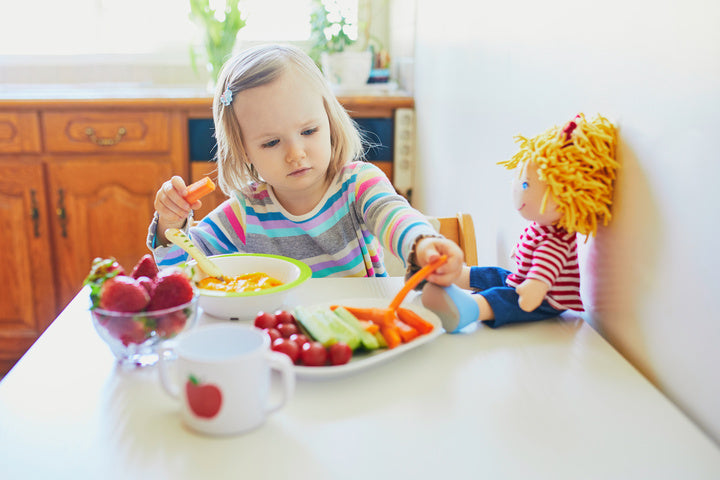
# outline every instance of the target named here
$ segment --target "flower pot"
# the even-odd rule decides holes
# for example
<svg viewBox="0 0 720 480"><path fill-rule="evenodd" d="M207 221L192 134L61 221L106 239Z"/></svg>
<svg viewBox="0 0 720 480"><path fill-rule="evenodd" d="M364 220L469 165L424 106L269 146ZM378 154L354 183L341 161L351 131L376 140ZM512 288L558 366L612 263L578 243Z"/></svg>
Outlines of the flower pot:
<svg viewBox="0 0 720 480"><path fill-rule="evenodd" d="M336 85L344 87L360 87L366 84L370 75L372 64L372 53L368 51L356 52L358 51L342 51L344 52L328 53L324 52L321 56L321 63L324 74L330 83Z"/></svg>

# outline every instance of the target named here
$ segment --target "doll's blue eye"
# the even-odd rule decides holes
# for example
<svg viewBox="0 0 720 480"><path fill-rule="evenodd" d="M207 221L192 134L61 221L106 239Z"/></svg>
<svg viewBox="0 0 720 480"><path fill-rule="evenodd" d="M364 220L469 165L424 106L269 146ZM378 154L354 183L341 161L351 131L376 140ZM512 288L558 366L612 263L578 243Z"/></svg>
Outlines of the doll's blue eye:
<svg viewBox="0 0 720 480"><path fill-rule="evenodd" d="M523 190L527 189L528 187L528 182L523 182L522 185L521 184Z"/></svg>

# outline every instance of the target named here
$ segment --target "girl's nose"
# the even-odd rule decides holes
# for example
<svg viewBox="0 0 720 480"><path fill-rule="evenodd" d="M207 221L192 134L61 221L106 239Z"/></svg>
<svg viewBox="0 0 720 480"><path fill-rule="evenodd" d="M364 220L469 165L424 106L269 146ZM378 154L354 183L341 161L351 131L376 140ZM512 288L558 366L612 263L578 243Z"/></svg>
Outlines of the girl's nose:
<svg viewBox="0 0 720 480"><path fill-rule="evenodd" d="M297 140L289 143L287 151L286 160L289 163L294 163L304 159L306 157L306 153L303 145L301 141Z"/></svg>

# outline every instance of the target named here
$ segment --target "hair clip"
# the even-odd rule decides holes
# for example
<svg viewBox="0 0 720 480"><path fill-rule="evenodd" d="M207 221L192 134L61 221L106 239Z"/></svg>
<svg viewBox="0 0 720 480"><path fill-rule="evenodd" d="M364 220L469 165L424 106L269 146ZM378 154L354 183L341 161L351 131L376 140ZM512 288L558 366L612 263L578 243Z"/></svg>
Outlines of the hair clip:
<svg viewBox="0 0 720 480"><path fill-rule="evenodd" d="M563 129L562 131L565 135L565 140L568 141L570 140L572 136L572 132L576 129L578 125L575 121L569 121Z"/></svg>
<svg viewBox="0 0 720 480"><path fill-rule="evenodd" d="M220 97L220 102L226 107L231 105L233 98L233 94L229 87L226 88L226 89Z"/></svg>

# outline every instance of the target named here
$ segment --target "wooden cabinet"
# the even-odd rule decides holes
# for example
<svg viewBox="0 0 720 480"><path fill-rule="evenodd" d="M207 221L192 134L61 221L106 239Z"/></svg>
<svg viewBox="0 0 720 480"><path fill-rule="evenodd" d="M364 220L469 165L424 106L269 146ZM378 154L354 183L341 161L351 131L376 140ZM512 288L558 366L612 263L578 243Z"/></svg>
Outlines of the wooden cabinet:
<svg viewBox="0 0 720 480"><path fill-rule="evenodd" d="M1 303L0 314L0 373L7 371L23 353L27 350L56 314L56 296L51 250L52 243L50 237L43 165L39 163L14 161L0 162L0 209L5 226L0 231L0 266Z"/></svg>
<svg viewBox="0 0 720 480"><path fill-rule="evenodd" d="M75 296L94 258L113 256L129 270L141 256L148 252L145 242L147 235L147 228L154 211L153 202L156 191L162 182L171 176L173 172L169 160L108 159L96 156L86 158L52 162L48 165L48 194L55 206L53 237L59 305L64 306Z"/></svg>
<svg viewBox="0 0 720 480"><path fill-rule="evenodd" d="M94 258L113 256L128 269L148 250L145 244L148 226L154 211L154 197L158 187L174 173L187 177L186 150L183 146L182 114L174 110L135 108L132 104L96 107L74 102L29 110L10 111L0 108L0 209L8 222L0 235L2 241L0 279L4 287L0 307L0 374L5 373L32 344L62 309L78 292Z"/></svg>

